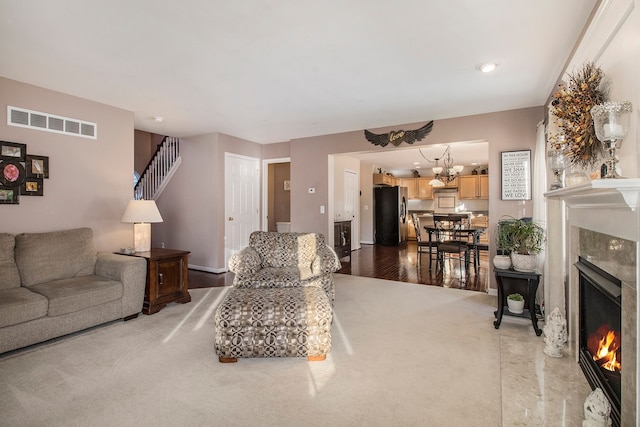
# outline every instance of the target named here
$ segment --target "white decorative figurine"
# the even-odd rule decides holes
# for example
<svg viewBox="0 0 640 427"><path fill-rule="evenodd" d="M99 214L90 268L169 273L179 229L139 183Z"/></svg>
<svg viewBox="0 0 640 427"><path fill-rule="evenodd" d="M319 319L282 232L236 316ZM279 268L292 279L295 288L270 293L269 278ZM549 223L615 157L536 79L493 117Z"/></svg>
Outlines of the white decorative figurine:
<svg viewBox="0 0 640 427"><path fill-rule="evenodd" d="M562 352L565 342L566 344L568 338L566 320L557 306L548 317L543 328L545 336L544 340L546 345L543 351L549 356L559 358L564 357Z"/></svg>
<svg viewBox="0 0 640 427"><path fill-rule="evenodd" d="M584 411L585 419L582 424L583 427L608 427L612 425L610 417L611 406L604 393L600 388L596 388L586 399L584 405Z"/></svg>

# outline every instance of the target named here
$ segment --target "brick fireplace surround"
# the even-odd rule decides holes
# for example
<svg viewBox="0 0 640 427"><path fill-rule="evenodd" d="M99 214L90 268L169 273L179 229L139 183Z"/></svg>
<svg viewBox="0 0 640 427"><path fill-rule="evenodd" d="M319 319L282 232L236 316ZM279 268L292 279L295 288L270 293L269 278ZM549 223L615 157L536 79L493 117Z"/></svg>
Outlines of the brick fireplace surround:
<svg viewBox="0 0 640 427"><path fill-rule="evenodd" d="M620 179L616 180L595 180L583 185L551 191L545 194L547 201L547 225L548 244L544 273L544 295L546 312L550 313L555 306L565 310L569 334L569 351L577 364L579 326L578 271L574 265L580 255L622 281L622 344L623 358L622 373L621 426L636 426L638 421L637 415L640 404L637 388L638 381L639 349L637 340L639 327L638 312L639 305L637 284L640 249L640 179ZM580 229L590 230L596 233L588 233L592 241L580 243Z"/></svg>

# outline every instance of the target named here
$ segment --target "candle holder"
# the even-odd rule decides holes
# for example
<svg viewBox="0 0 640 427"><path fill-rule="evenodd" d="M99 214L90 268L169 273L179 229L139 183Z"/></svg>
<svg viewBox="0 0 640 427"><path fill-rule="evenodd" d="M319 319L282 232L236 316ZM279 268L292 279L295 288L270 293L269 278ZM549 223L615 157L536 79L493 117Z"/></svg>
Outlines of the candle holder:
<svg viewBox="0 0 640 427"><path fill-rule="evenodd" d="M559 189L564 187L562 177L563 172L566 167L566 158L563 153L559 148L554 150L550 151L548 161L549 168L550 168L554 175L554 180L550 186L550 190L554 190Z"/></svg>
<svg viewBox="0 0 640 427"><path fill-rule="evenodd" d="M610 179L624 178L616 172L616 150L620 148L629 126L629 117L632 110L632 103L626 102L607 102L594 106L591 110L591 114L593 118L596 135L608 152L609 156L605 161L606 169L606 174L601 178Z"/></svg>

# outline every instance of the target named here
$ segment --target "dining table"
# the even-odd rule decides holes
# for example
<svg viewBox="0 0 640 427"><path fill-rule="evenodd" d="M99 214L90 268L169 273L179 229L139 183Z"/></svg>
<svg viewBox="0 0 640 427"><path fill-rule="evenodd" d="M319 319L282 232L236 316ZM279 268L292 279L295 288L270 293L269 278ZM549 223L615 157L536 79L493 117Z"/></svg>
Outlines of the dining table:
<svg viewBox="0 0 640 427"><path fill-rule="evenodd" d="M453 227L436 227L435 224L428 224L423 227L428 235L429 246L434 247L433 242L437 242L437 235L438 231L454 231L461 235L466 235L470 249L474 251L474 270L477 274L479 263L479 251L480 253L479 244L480 236L486 231L487 227L475 225L465 225ZM430 252L429 261L429 270L432 266L432 256ZM466 263L468 266L468 257ZM434 236L436 236L435 241Z"/></svg>

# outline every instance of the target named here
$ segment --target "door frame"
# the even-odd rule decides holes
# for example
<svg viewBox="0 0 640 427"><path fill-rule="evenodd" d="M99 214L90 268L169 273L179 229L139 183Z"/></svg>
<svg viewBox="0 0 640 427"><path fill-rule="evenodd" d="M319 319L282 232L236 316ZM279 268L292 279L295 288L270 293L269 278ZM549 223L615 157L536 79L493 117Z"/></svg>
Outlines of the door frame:
<svg viewBox="0 0 640 427"><path fill-rule="evenodd" d="M269 165L277 163L291 163L291 157L287 157L285 158L263 159L262 162L262 204L261 227L261 231L268 231L268 221L269 187L272 183L269 182Z"/></svg>

